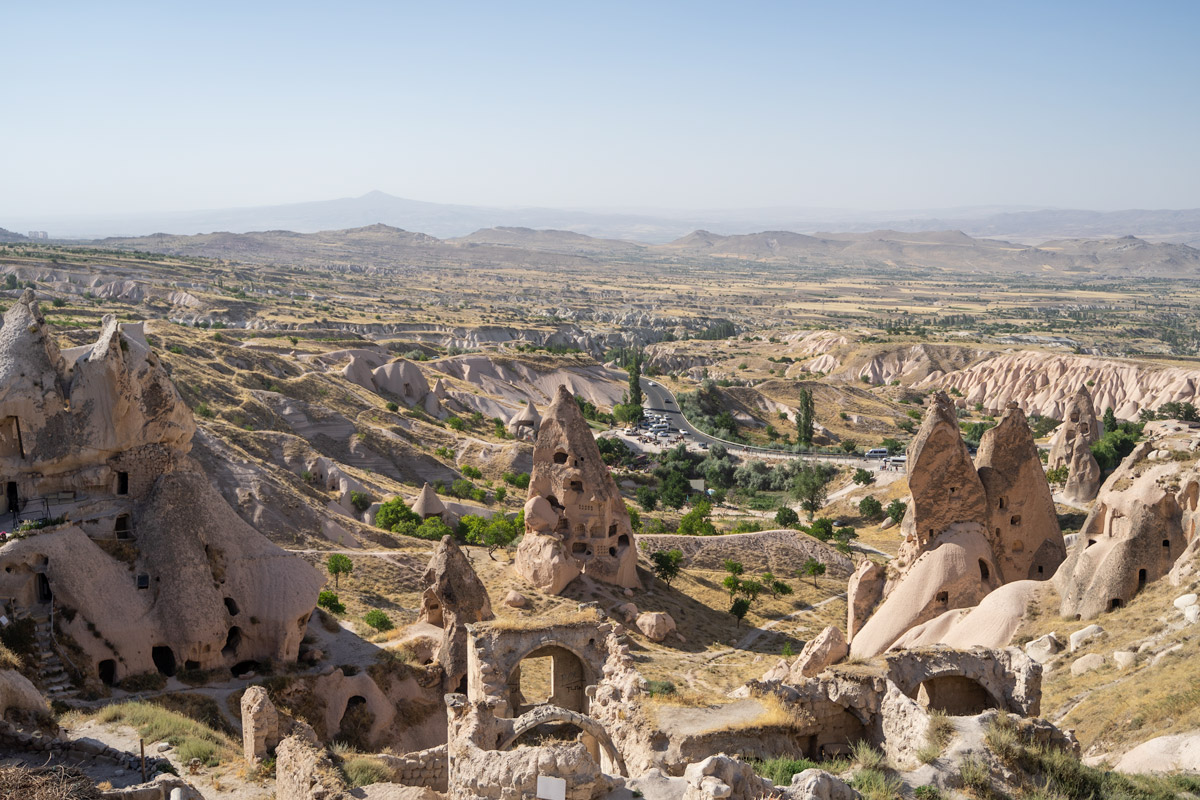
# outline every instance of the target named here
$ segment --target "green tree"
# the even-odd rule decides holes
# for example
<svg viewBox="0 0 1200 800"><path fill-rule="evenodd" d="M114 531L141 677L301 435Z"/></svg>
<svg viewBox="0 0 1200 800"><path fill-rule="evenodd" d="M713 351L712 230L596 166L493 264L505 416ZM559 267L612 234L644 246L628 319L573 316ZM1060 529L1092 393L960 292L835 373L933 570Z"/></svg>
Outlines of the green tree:
<svg viewBox="0 0 1200 800"><path fill-rule="evenodd" d="M863 486L872 485L875 481L875 477L873 473L866 469L860 467L855 470L853 477L853 482L858 485Z"/></svg>
<svg viewBox="0 0 1200 800"><path fill-rule="evenodd" d="M464 420L457 416L450 416L446 421L448 426L455 431L462 431L465 426Z"/></svg>
<svg viewBox="0 0 1200 800"><path fill-rule="evenodd" d="M677 549L667 551L656 551L649 556L654 574L669 587L672 580L677 577L682 568L683 552Z"/></svg>
<svg viewBox="0 0 1200 800"><path fill-rule="evenodd" d="M887 449L889 455L894 455L904 450L905 449L903 443L896 439L892 438L886 438L881 441L881 446Z"/></svg>
<svg viewBox="0 0 1200 800"><path fill-rule="evenodd" d="M907 508L906 504L899 499L895 499L887 506L886 511L887 516L891 518L894 523L900 524L902 521Z"/></svg>
<svg viewBox="0 0 1200 800"><path fill-rule="evenodd" d="M350 498L351 504L355 510L361 513L365 512L373 502L369 494L364 492L350 491Z"/></svg>
<svg viewBox="0 0 1200 800"><path fill-rule="evenodd" d="M752 603L757 598L764 588L762 583L754 579L742 580L738 588L738 592L749 599Z"/></svg>
<svg viewBox="0 0 1200 800"><path fill-rule="evenodd" d="M801 507L808 515L809 521L824 505L828 491L828 481L823 471L811 465L804 465L796 475L793 481L792 493L800 502Z"/></svg>
<svg viewBox="0 0 1200 800"><path fill-rule="evenodd" d="M857 448L857 442L853 439L846 439L841 442L841 445L843 451L849 454L855 452Z"/></svg>
<svg viewBox="0 0 1200 800"><path fill-rule="evenodd" d="M736 597L732 602L729 613L735 617L737 621L737 627L739 627L742 620L748 612L751 606L751 601L744 597Z"/></svg>
<svg viewBox="0 0 1200 800"><path fill-rule="evenodd" d="M821 541L826 542L833 538L834 531L833 520L826 517L821 517L811 523L808 530L809 534Z"/></svg>
<svg viewBox="0 0 1200 800"><path fill-rule="evenodd" d="M660 499L663 505L675 509L681 508L687 500L691 488L685 473L680 470L671 470L663 482L659 492Z"/></svg>
<svg viewBox="0 0 1200 800"><path fill-rule="evenodd" d="M335 553L329 555L326 565L328 573L335 578L335 591L339 590L339 579L341 574L350 574L353 570L354 565L350 558L343 554Z"/></svg>
<svg viewBox="0 0 1200 800"><path fill-rule="evenodd" d="M722 582L723 587L729 591L729 592L732 599L740 587L741 583L740 578L736 575L730 574L725 577Z"/></svg>
<svg viewBox="0 0 1200 800"><path fill-rule="evenodd" d="M384 611L377 609L373 609L364 615L364 621L373 628L379 631L387 631L393 629L394 624Z"/></svg>
<svg viewBox="0 0 1200 800"><path fill-rule="evenodd" d="M636 406L640 410L644 401L642 389L640 385L641 373L642 352L639 350L634 353L628 369L628 401L629 405Z"/></svg>
<svg viewBox="0 0 1200 800"><path fill-rule="evenodd" d="M1063 464L1058 467L1049 469L1046 472L1047 483L1060 485L1064 484L1069 476L1069 469L1067 465Z"/></svg>
<svg viewBox="0 0 1200 800"><path fill-rule="evenodd" d="M729 559L723 560L723 568L732 575L737 576L743 575L744 570L743 563Z"/></svg>
<svg viewBox="0 0 1200 800"><path fill-rule="evenodd" d="M400 496L381 504L376 514L375 521L376 526L385 530L395 531L401 523L411 523L418 526L422 519L414 512L410 508Z"/></svg>
<svg viewBox="0 0 1200 800"><path fill-rule="evenodd" d="M781 528L791 528L799 522L799 516L791 507L784 506L777 511L775 517L776 524Z"/></svg>
<svg viewBox="0 0 1200 800"><path fill-rule="evenodd" d="M681 535L698 536L708 536L715 535L716 531L709 518L711 514L711 504L706 501L701 501L694 506L692 510L685 514L681 520L677 533Z"/></svg>
<svg viewBox="0 0 1200 800"><path fill-rule="evenodd" d="M644 511L649 512L654 510L657 506L659 498L658 492L652 488L647 486L639 486L635 493L638 502Z"/></svg>
<svg viewBox="0 0 1200 800"><path fill-rule="evenodd" d="M796 414L797 428L797 437L799 442L806 447L811 445L813 440L815 424L815 406L811 391L802 387L799 392L798 406Z"/></svg>
<svg viewBox="0 0 1200 800"><path fill-rule="evenodd" d="M1114 411L1111 406L1104 411L1102 420L1103 428L1105 432L1116 430L1118 426Z"/></svg>
<svg viewBox="0 0 1200 800"><path fill-rule="evenodd" d="M809 557L804 564L801 570L802 574L811 578L814 586L817 587L817 583L816 579L826 573L826 565L814 558Z"/></svg>
<svg viewBox="0 0 1200 800"><path fill-rule="evenodd" d="M864 519L873 520L879 518L883 512L883 507L880 501L872 496L867 496L861 499L858 506L859 513Z"/></svg>

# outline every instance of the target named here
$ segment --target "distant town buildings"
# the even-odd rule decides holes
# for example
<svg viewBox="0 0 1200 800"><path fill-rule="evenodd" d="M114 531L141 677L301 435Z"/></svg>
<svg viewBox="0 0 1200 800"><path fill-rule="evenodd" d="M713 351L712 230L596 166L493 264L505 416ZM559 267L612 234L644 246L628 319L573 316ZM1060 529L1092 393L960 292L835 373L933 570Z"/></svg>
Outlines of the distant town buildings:
<svg viewBox="0 0 1200 800"><path fill-rule="evenodd" d="M29 239L36 240L48 240L48 232L44 231L28 231L27 236Z"/></svg>

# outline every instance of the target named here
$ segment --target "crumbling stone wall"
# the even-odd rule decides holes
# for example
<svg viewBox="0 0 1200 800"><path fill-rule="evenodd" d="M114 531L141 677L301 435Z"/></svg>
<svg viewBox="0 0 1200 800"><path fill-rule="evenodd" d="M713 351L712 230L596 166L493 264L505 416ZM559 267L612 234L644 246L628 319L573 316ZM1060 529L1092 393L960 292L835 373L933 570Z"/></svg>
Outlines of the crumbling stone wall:
<svg viewBox="0 0 1200 800"><path fill-rule="evenodd" d="M588 620L533 629L513 630L485 622L467 626L467 697L472 702L489 702L500 716L516 716L520 703L519 690L520 662L531 655L549 655L556 660L553 680L555 696L561 699L568 697L578 698L580 707L570 709L587 712L586 687L598 682L609 653L609 637L615 628L611 623Z"/></svg>
<svg viewBox="0 0 1200 800"><path fill-rule="evenodd" d="M449 765L446 744L401 756L381 754L377 757L393 770L395 782L406 785L427 787L439 792L447 792L449 776Z"/></svg>

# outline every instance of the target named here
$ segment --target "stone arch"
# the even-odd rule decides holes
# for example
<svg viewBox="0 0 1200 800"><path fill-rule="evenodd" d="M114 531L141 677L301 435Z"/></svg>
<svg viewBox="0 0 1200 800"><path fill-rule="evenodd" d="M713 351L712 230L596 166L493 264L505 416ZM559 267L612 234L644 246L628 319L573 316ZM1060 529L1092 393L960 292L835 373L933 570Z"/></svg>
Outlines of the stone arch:
<svg viewBox="0 0 1200 800"><path fill-rule="evenodd" d="M497 749L501 751L508 750L520 736L538 726L551 722L561 722L574 725L588 735L594 738L615 768L618 775L627 777L628 773L623 759L604 727L594 719L586 715L553 705L548 704L539 706L514 720L512 732L503 739Z"/></svg>
<svg viewBox="0 0 1200 800"><path fill-rule="evenodd" d="M533 658L550 658L550 693L547 702L536 704L553 706L570 711L581 713L587 710L585 688L589 682L588 671L582 657L568 648L558 643L550 643L534 649L522 656L509 673L508 684L510 705L516 713L525 702L520 688L522 663Z"/></svg>
<svg viewBox="0 0 1200 800"><path fill-rule="evenodd" d="M971 716L981 713L986 709L1001 707L992 694L980 681L961 675L941 675L928 678L919 685L915 698L919 704L931 711L942 711L951 716Z"/></svg>

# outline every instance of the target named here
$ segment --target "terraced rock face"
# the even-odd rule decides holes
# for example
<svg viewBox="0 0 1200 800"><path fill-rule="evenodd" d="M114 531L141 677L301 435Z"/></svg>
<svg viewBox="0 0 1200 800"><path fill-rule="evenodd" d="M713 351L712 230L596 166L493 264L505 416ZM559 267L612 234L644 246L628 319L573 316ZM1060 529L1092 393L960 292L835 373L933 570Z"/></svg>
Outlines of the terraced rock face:
<svg viewBox="0 0 1200 800"><path fill-rule="evenodd" d="M574 399L565 386L560 386L542 421L535 444L528 502L526 506L526 533L518 549L515 565L520 574L543 591L558 593L579 573L628 588L641 588L636 572L637 554L632 528L622 497L600 455L593 436Z"/></svg>
<svg viewBox="0 0 1200 800"><path fill-rule="evenodd" d="M1066 420L1075 395L1074 388L1092 384L1090 394L1094 407L1101 411L1111 407L1118 418L1136 420L1141 408L1155 409L1167 402L1195 402L1200 380L1200 371L1173 367L1159 367L1143 362L1029 351L996 355L960 370L930 377L918 384L917 388L955 389L963 395L962 402L969 407L981 402L990 412L997 412L1014 400L1028 413Z"/></svg>

